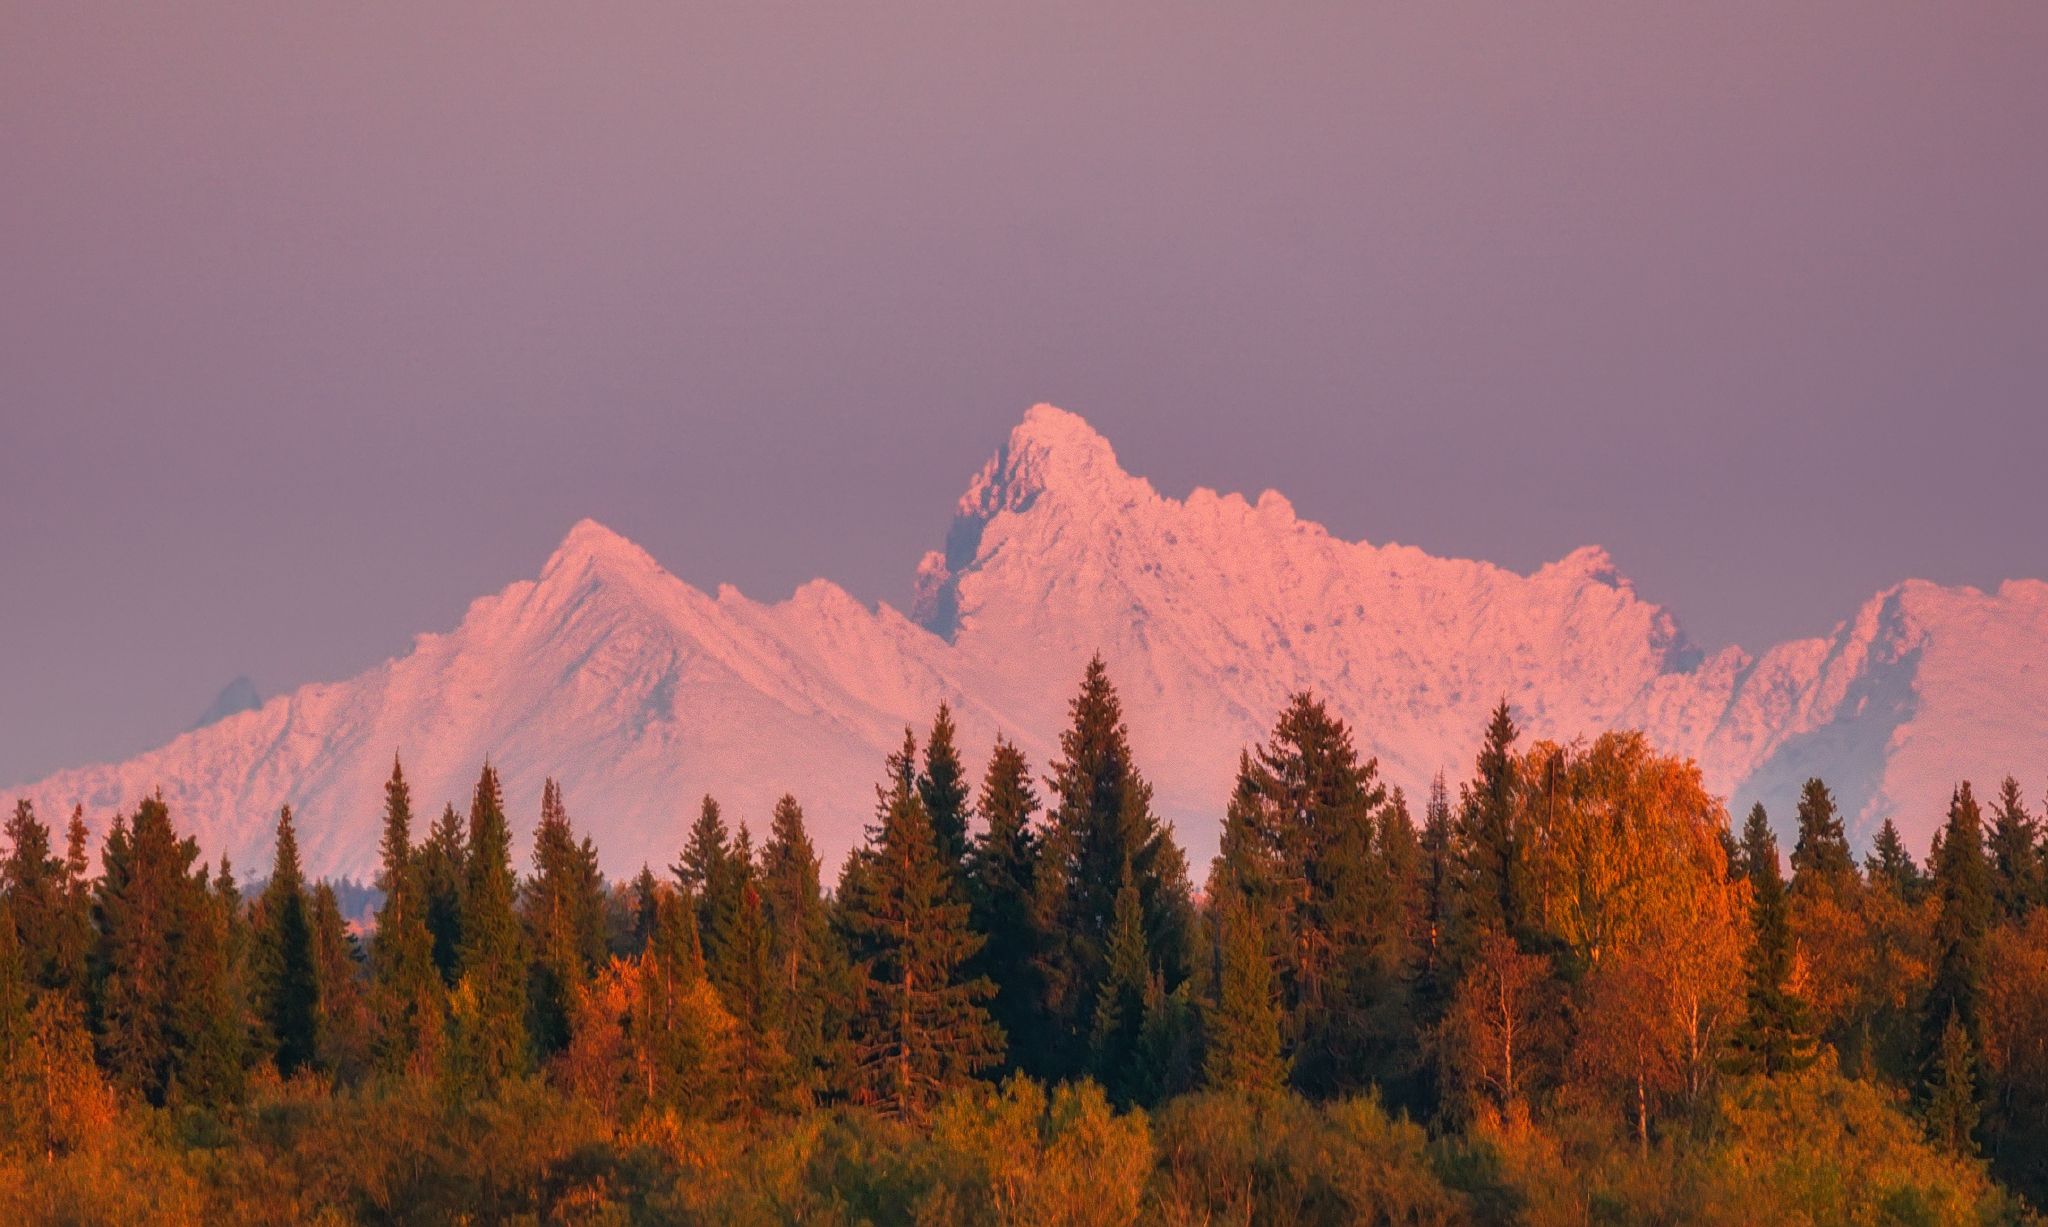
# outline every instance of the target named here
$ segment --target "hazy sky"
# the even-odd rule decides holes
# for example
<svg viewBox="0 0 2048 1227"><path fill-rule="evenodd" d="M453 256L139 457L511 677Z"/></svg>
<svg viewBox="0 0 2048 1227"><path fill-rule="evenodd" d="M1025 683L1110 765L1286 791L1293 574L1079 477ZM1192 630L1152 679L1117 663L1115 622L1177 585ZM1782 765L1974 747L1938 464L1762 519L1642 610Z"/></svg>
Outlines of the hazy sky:
<svg viewBox="0 0 2048 1227"><path fill-rule="evenodd" d="M1984 585L2048 569L2048 4L1383 5L1379 4L267 5L0 3L0 782L143 748L182 728L238 673L266 691L356 673L538 565L577 516L607 520L688 580L776 598L815 574L899 606L968 476L1035 399L1083 412L1162 490L1278 488L1336 532L1530 567L1595 541L1708 647L1822 632L1880 586L1909 575Z"/></svg>

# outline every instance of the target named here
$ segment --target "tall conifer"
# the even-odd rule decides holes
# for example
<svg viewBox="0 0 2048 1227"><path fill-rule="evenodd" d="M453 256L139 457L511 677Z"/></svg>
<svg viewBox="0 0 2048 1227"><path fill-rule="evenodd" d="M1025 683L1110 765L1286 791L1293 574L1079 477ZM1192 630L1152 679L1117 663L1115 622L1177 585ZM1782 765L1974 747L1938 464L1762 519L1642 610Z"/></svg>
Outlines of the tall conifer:
<svg viewBox="0 0 2048 1227"><path fill-rule="evenodd" d="M914 785L915 742L907 730L903 750L889 759L887 783L878 787L878 810L866 861L869 875L856 898L847 901L849 926L859 942L859 965L866 987L854 1039L858 1096L888 1115L922 1120L944 1092L963 1083L999 1058L1004 1040L984 1008L994 989L986 979L966 979L967 963L983 943L970 927L967 902L960 896L950 871L941 863L930 823Z"/></svg>
<svg viewBox="0 0 2048 1227"><path fill-rule="evenodd" d="M511 864L510 838L497 771L487 763L474 790L469 820L461 925L460 978L454 1003L457 1074L468 1083L491 1089L528 1068L529 1039L525 1018L526 951L515 906L516 882Z"/></svg>
<svg viewBox="0 0 2048 1227"><path fill-rule="evenodd" d="M278 820L272 871L257 905L253 964L265 1041L279 1072L287 1077L315 1062L317 1051L318 983L313 956L309 906L290 807L285 805Z"/></svg>
<svg viewBox="0 0 2048 1227"><path fill-rule="evenodd" d="M1788 904L1777 844L1764 808L1760 803L1752 808L1744 827L1741 864L1751 886L1752 941L1747 952L1744 1016L1732 1039L1730 1064L1736 1071L1773 1075L1803 1068L1812 1062L1815 1044L1805 1002L1790 986L1793 953Z"/></svg>
<svg viewBox="0 0 2048 1227"><path fill-rule="evenodd" d="M1043 1069L1050 1059L1036 1044L1043 1031L1043 996L1040 967L1046 944L1035 890L1039 843L1031 822L1039 807L1025 756L1015 745L999 737L991 754L980 791L978 807L985 825L968 859L968 890L971 924L986 940L971 964L976 974L988 978L995 988L989 1011L1007 1038L1010 1066Z"/></svg>

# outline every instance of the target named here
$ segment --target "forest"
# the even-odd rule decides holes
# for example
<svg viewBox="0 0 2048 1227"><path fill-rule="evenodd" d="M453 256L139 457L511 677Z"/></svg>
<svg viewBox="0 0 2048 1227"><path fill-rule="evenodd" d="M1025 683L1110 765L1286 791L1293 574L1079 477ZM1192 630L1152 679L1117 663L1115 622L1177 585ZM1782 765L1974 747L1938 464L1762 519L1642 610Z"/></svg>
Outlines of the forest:
<svg viewBox="0 0 2048 1227"><path fill-rule="evenodd" d="M467 808L418 813L400 762L387 784L375 918L351 925L331 885L306 879L289 808L254 893L184 836L161 797L143 799L92 848L82 812L60 834L19 801L0 866L0 1222L925 1224L2022 1223L2048 1202L2048 840L2012 778L1985 801L1960 782L1933 845L1916 858L1888 820L1859 860L1824 781L1790 798L1789 855L1762 805L1735 822L1693 765L1620 730L1565 744L1524 740L1503 701L1468 774L1413 799L1388 786L1341 717L1304 692L1240 758L1215 860L1198 883L1135 762L1116 690L1100 659L1090 663L1044 774L1000 738L973 780L945 706L879 768L872 824L828 885L797 798L785 797L758 834L704 797L672 864L608 882L557 785L546 786L523 873L495 769L484 764Z"/></svg>

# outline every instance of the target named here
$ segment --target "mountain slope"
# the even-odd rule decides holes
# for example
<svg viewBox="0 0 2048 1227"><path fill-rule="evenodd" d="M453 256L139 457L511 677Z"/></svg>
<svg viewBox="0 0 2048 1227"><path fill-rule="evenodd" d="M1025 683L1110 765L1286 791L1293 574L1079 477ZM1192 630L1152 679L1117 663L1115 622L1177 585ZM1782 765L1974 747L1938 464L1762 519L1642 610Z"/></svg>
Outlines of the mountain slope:
<svg viewBox="0 0 2048 1227"><path fill-rule="evenodd" d="M1877 596L1829 636L1779 645L1755 659L1734 648L1703 658L1667 611L1640 598L1602 550L1585 548L1526 577L1489 564L1334 538L1271 491L1253 501L1203 490L1172 500L1121 469L1108 442L1071 413L1037 406L968 486L945 542L919 565L912 616L866 606L822 579L773 605L684 585L633 544L589 520L574 527L537 577L475 602L457 627L348 682L306 687L183 736L128 763L65 772L23 790L52 813L82 802L96 827L156 786L207 850L251 866L267 857L276 806L294 804L309 869L364 874L374 865L381 783L402 750L419 809L462 799L486 753L499 765L515 807L533 808L544 775L554 774L616 874L672 861L697 796L709 790L758 827L783 789L805 801L823 852L834 857L860 838L884 755L943 698L954 704L973 760L999 729L1045 766L1084 662L1100 649L1123 693L1139 756L1198 864L1209 855L1238 749L1261 734L1290 691L1313 687L1349 717L1392 781L1417 792L1436 770L1463 775L1488 708L1505 694L1532 735L1567 738L1615 725L1643 727L1663 746L1698 757L1715 789L1772 804L1782 822L1801 779L1824 775L1864 832L1888 812L1923 847L1955 779L2026 770L2048 743L2048 583L2015 581L1990 594L1910 581Z"/></svg>

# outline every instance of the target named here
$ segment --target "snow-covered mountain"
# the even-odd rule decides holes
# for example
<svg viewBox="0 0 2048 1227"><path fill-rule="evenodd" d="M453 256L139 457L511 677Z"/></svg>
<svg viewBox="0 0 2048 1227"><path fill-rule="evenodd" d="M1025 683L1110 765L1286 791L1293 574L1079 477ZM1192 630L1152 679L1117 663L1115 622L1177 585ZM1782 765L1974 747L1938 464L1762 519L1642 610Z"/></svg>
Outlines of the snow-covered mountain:
<svg viewBox="0 0 2048 1227"><path fill-rule="evenodd" d="M591 520L575 526L535 578L476 601L452 632L420 636L410 652L347 682L310 685L196 730L126 763L70 770L20 789L53 817L82 802L95 829L158 786L185 829L253 871L267 860L277 806L292 803L311 871L365 875L375 864L382 782L401 751L423 821L447 799L461 806L486 754L500 767L516 818L534 816L544 775L561 779L572 816L594 835L612 873L672 862L699 795L709 791L759 830L776 795L794 791L829 859L859 840L886 753L945 698L958 714L973 767L999 730L1045 765L1086 659L1100 649L1124 698L1137 754L1198 866L1210 855L1238 749L1261 736L1290 691L1314 688L1348 718L1391 780L1417 793L1435 771L1466 772L1488 709L1504 694L1533 735L1565 739L1613 726L1643 727L1662 746L1698 757L1712 786L1741 806L1762 798L1783 822L1801 780L1828 778L1863 836L1887 813L1923 848L1957 778L1989 783L2048 759L2048 582L2011 581L1994 593L1910 581L1876 595L1829 636L1783 644L1756 658L1734 648L1703 657L1667 611L1641 599L1603 551L1586 547L1529 575L1405 547L1338 540L1270 490L1254 501L1204 490L1173 500L1119 467L1110 444L1074 414L1038 405L968 486L944 545L920 563L912 614L866 606L824 579L768 605L726 587L707 595L667 573L639 547Z"/></svg>

